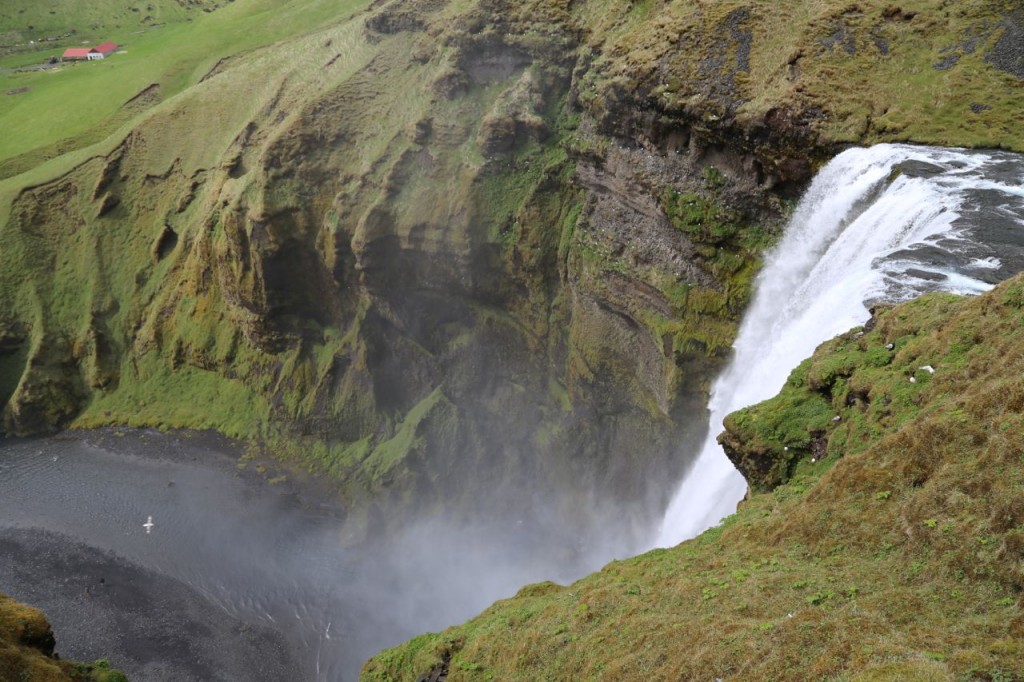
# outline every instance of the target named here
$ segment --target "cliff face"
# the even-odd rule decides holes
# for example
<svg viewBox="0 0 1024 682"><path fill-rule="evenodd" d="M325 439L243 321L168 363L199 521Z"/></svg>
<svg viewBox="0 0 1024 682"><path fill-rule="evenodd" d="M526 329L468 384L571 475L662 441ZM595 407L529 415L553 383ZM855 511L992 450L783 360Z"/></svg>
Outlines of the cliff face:
<svg viewBox="0 0 1024 682"><path fill-rule="evenodd" d="M1022 146L1005 85L1015 78L997 46L1019 24L995 2L957 9L826 4L786 20L768 3L687 3L395 2L341 23L224 60L180 95L164 103L148 84L130 126L103 143L4 182L0 379L4 432L11 434L112 423L220 429L337 478L353 501L371 498L394 518L437 506L472 512L486 488L489 506L520 505L521 491L573 490L553 516L649 519L685 466L678 456L702 429L708 381L726 356L762 250L815 165L844 143L890 139ZM920 107L936 107L944 115L968 118L967 129L935 128ZM913 74L914 96L895 96L892 74ZM783 39L795 46L788 58L779 57Z"/></svg>
<svg viewBox="0 0 1024 682"><path fill-rule="evenodd" d="M680 470L677 448L700 430L708 378L722 359L747 296L762 232L748 243L734 234L744 222L777 220L779 206L758 195L739 201L727 176L677 149L647 148L600 131L590 115L574 103L582 28L562 8L391 2L354 21L220 65L177 101L152 108L131 131L44 182L16 186L6 220L2 378L4 431L21 435L63 426L120 423L213 428L254 440L337 478L353 496L368 495L392 510L439 505L471 512L485 488L490 505L521 504L521 491L574 490L554 516L649 517ZM716 249L732 240L744 247L723 266ZM700 232L720 223L731 231L721 236Z"/></svg>

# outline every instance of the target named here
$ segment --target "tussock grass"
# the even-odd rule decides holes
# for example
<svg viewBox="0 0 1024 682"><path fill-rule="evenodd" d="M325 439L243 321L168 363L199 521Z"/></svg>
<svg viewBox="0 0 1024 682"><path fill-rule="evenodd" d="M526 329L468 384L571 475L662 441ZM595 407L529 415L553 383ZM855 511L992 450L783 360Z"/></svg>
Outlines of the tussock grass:
<svg viewBox="0 0 1024 682"><path fill-rule="evenodd" d="M49 624L40 611L16 601L0 593L0 680L29 680L33 682L126 682L126 677L119 671L111 669L105 659L88 664L65 661L51 656L46 652L53 647L53 635Z"/></svg>
<svg viewBox="0 0 1024 682"><path fill-rule="evenodd" d="M570 586L532 585L461 626L422 637L374 657L363 670L364 680L406 680L431 670L448 669L450 680L677 679L774 680L1024 680L1024 417L1024 379L1014 369L1024 350L1018 330L1024 319L1024 277L1019 277L976 299L932 295L879 313L872 331L856 330L827 343L793 373L780 396L732 415L727 423L734 449L748 448L748 457L786 458L770 478L749 460L736 459L759 489L723 525L677 547L619 561ZM807 446L811 430L822 445L817 451ZM934 375L918 369L927 363L936 369Z"/></svg>

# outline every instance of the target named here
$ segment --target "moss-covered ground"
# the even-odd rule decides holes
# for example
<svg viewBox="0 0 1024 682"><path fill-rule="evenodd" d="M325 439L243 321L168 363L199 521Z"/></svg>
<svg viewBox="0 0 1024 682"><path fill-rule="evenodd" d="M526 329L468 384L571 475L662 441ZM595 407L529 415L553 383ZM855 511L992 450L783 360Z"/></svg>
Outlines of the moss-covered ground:
<svg viewBox="0 0 1024 682"><path fill-rule="evenodd" d="M1015 368L1024 357L1024 344L1018 332L1024 320L1024 278L1019 277L976 299L934 294L878 313L870 330L855 330L827 343L793 373L779 396L729 417L727 439L748 458L736 458L757 489L723 525L681 545L613 563L572 586L532 585L461 626L424 636L374 657L364 669L364 680L408 680L426 672L448 670L448 680L684 679L763 680L1024 680L1024 382Z"/></svg>
<svg viewBox="0 0 1024 682"><path fill-rule="evenodd" d="M737 329L737 323L752 294L753 280L761 265L761 256L774 237L769 228L746 221L731 210L718 194L726 180L714 166L705 166L701 192L683 192L667 186L658 198L669 221L690 239L696 250L695 258L720 286L716 288L698 287L686 282L672 282L666 286L666 293L676 312L673 320L658 319L654 325L661 333L671 335L675 352L693 350L709 355L724 354L731 348Z"/></svg>
<svg viewBox="0 0 1024 682"><path fill-rule="evenodd" d="M733 122L758 129L755 138L766 133L779 137L804 129L817 144L905 141L943 145L1024 149L1017 104L1023 67L999 56L1009 48L1021 19L1019 4L1008 0L974 0L955 4L931 0L862 0L855 2L812 0L784 4L751 0L728 0L721 2L644 2L616 3L598 0L574 4L574 10L594 31L595 64L584 80L580 93L602 111L609 91L627 98L646 95L648 105L712 129Z"/></svg>
<svg viewBox="0 0 1024 682"><path fill-rule="evenodd" d="M127 678L119 671L111 669L106 660L100 660L87 664L61 660L53 655L53 636L49 624L39 611L0 594L0 679L7 681L48 682L126 682Z"/></svg>

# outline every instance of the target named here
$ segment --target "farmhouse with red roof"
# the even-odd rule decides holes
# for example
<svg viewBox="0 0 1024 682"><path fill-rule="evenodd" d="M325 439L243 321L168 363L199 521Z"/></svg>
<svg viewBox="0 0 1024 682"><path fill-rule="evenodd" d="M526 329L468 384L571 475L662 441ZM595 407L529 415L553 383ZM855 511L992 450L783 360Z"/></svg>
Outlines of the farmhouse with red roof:
<svg viewBox="0 0 1024 682"><path fill-rule="evenodd" d="M69 48L62 54L62 61L93 61L103 59L116 51L118 47L114 42L106 42L92 48Z"/></svg>
<svg viewBox="0 0 1024 682"><path fill-rule="evenodd" d="M118 47L114 42L106 42L91 49L89 58L90 60L99 59L103 59L116 51Z"/></svg>
<svg viewBox="0 0 1024 682"><path fill-rule="evenodd" d="M62 61L88 60L90 51L90 48L69 48L62 54Z"/></svg>

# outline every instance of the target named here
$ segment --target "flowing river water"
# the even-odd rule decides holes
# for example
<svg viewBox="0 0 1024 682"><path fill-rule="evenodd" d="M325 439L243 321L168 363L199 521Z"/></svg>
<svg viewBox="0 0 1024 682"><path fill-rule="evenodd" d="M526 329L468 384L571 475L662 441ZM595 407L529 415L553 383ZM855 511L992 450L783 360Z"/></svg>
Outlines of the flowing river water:
<svg viewBox="0 0 1024 682"><path fill-rule="evenodd" d="M63 656L90 659L104 654L138 680L252 680L317 679L316 648L321 647L320 679L332 679L340 660L365 653L354 622L334 623L334 637L322 651L337 585L344 585L353 566L342 539L331 536L340 523L340 510L285 485L270 485L259 476L239 472L229 445L215 438L170 436L155 431L107 431L10 442L0 452L0 544L5 560L0 568L2 590L44 609L56 629L59 651Z"/></svg>

